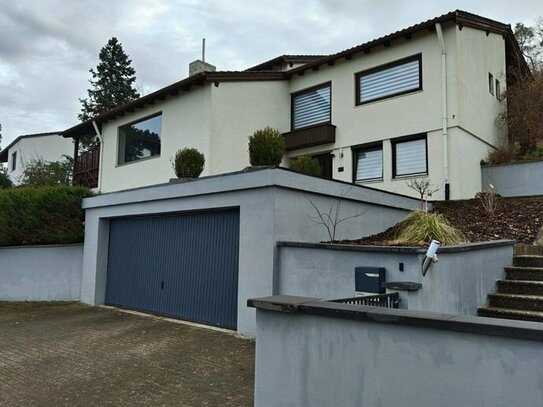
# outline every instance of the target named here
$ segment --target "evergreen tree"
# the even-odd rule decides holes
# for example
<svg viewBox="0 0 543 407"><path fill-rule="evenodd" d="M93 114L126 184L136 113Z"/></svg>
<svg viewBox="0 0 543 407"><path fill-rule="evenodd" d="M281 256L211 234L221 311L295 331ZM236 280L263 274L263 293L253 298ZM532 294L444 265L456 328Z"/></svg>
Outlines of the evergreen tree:
<svg viewBox="0 0 543 407"><path fill-rule="evenodd" d="M139 97L140 95L134 87L135 78L135 71L128 56L124 51L120 42L113 36L99 53L99 62L96 69L89 69L92 77L89 81L92 86L87 92L89 97L83 99L79 99L82 105L81 112L78 117L82 122L95 116ZM81 147L85 150L91 150L99 146L96 138L85 140L81 140Z"/></svg>

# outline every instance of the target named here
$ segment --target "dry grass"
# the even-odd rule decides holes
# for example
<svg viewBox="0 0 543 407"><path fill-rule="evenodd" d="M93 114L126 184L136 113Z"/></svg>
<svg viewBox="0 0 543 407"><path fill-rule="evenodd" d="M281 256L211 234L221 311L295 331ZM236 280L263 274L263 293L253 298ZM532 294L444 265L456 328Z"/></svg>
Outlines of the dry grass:
<svg viewBox="0 0 543 407"><path fill-rule="evenodd" d="M443 245L453 245L467 242L467 239L463 233L450 224L443 215L437 213L418 211L413 211L404 222L395 239L389 243L405 245L407 244L422 245L428 244L432 240L438 240Z"/></svg>

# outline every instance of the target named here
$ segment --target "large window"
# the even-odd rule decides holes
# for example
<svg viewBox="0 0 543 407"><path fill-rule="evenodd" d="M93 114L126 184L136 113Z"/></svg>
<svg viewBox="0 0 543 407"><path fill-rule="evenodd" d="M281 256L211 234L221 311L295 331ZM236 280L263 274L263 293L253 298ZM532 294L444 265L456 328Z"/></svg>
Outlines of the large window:
<svg viewBox="0 0 543 407"><path fill-rule="evenodd" d="M325 84L298 92L292 95L292 129L295 130L319 124L330 123L331 119L331 83Z"/></svg>
<svg viewBox="0 0 543 407"><path fill-rule="evenodd" d="M417 91L422 89L422 79L421 54L413 56L368 70L356 74L356 104L358 105Z"/></svg>
<svg viewBox="0 0 543 407"><path fill-rule="evenodd" d="M382 144L366 147L354 150L355 158L355 181L360 182L364 181L381 180L383 177L383 153Z"/></svg>
<svg viewBox="0 0 543 407"><path fill-rule="evenodd" d="M160 155L161 145L161 114L153 116L142 120L119 127L119 150L118 163L122 164Z"/></svg>
<svg viewBox="0 0 543 407"><path fill-rule="evenodd" d="M426 135L422 136L418 136L407 139L403 139L392 142L393 156L393 176L398 177L424 175L428 173L427 156L427 140Z"/></svg>

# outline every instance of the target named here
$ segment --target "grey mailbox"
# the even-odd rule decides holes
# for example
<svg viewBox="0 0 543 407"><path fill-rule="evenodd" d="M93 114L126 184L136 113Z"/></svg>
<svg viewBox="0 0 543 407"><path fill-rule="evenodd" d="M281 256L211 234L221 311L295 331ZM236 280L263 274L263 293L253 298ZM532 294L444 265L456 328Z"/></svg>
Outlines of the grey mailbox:
<svg viewBox="0 0 543 407"><path fill-rule="evenodd" d="M355 291L360 292L366 292L371 293L382 294L386 292L386 290L384 286L386 269L382 267L355 267Z"/></svg>

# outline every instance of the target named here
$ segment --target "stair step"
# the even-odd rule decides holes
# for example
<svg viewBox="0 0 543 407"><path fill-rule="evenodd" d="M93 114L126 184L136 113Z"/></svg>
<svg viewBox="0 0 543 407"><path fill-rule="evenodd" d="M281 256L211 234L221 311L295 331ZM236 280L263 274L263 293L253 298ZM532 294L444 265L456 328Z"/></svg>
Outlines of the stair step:
<svg viewBox="0 0 543 407"><path fill-rule="evenodd" d="M543 312L531 311L519 310L513 309L484 306L478 308L478 315L480 316L498 318L512 319L532 321L543 322Z"/></svg>
<svg viewBox="0 0 543 407"><path fill-rule="evenodd" d="M543 267L538 267L516 266L508 266L503 269L505 269L506 275L508 280L520 280L539 281L543 281Z"/></svg>
<svg viewBox="0 0 543 407"><path fill-rule="evenodd" d="M504 293L526 295L543 295L543 281L510 280L509 279L505 280L499 280L496 282L497 284L498 293Z"/></svg>
<svg viewBox="0 0 543 407"><path fill-rule="evenodd" d="M505 294L493 293L488 295L489 303L489 307L498 308L514 309L518 310L533 311L543 312L543 296L531 295Z"/></svg>
<svg viewBox="0 0 543 407"><path fill-rule="evenodd" d="M514 266L525 267L543 267L543 256L537 255L515 255L513 258L513 262Z"/></svg>

